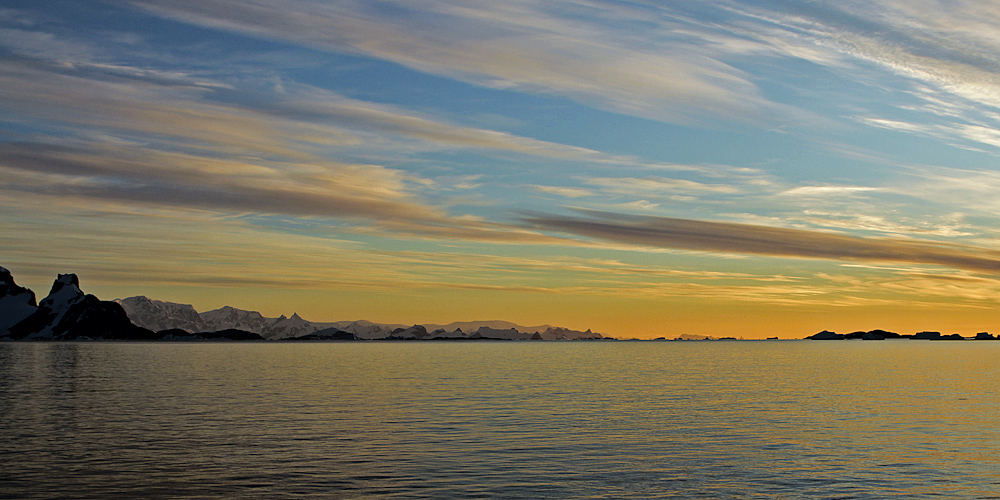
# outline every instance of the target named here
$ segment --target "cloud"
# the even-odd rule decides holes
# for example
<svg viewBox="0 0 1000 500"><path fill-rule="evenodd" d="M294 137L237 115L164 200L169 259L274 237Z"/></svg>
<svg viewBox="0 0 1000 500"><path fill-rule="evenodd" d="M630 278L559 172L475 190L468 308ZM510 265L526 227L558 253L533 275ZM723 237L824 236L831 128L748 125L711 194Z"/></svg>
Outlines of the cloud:
<svg viewBox="0 0 1000 500"><path fill-rule="evenodd" d="M1000 133L994 127L979 124L957 123L934 124L930 123L918 123L869 117L857 117L857 121L879 128L912 133L918 135L940 139L957 147L973 150L981 150L977 147L970 147L969 143L975 143L993 148L1000 149ZM964 121L963 117L957 118Z"/></svg>
<svg viewBox="0 0 1000 500"><path fill-rule="evenodd" d="M282 171L265 165L235 160L217 160L175 153L148 151L138 154L132 151L112 148L56 148L49 144L9 144L0 145L0 167L9 173L6 189L60 197L69 196L131 203L203 208L228 212L276 213L309 216L380 218L392 217L422 220L443 220L446 216L440 211L422 204L406 192L403 184L404 174L377 166L333 164L301 166L296 173L293 165L282 165Z"/></svg>
<svg viewBox="0 0 1000 500"><path fill-rule="evenodd" d="M330 290L357 289L439 288L464 283L509 283L526 278L523 272L505 270L502 263L491 263L490 256L452 255L447 252L416 253L387 250L343 238L350 231L327 231L321 219L304 229L299 218L290 222L281 217L275 226L257 223L264 216L246 217L220 214L199 209L157 204L120 206L69 196L56 198L22 193L15 199L0 191L0 211L12 215L0 233L0 247L4 247L4 265L44 285L58 272L76 271L89 283L109 283L123 286L199 285L228 288L242 286ZM528 277L546 273L541 262Z"/></svg>
<svg viewBox="0 0 1000 500"><path fill-rule="evenodd" d="M801 196L805 197L854 195L859 193L881 191L886 191L882 188L859 186L802 186L787 190L778 194L784 196Z"/></svg>
<svg viewBox="0 0 1000 500"><path fill-rule="evenodd" d="M617 207L624 209L641 210L645 211L652 210L660 206L660 204L656 203L652 203L647 200L638 200L631 202L618 204Z"/></svg>
<svg viewBox="0 0 1000 500"><path fill-rule="evenodd" d="M530 187L535 190L544 193L556 195L569 198L578 198L582 197L593 196L593 192L587 189L555 186L551 186L535 185Z"/></svg>
<svg viewBox="0 0 1000 500"><path fill-rule="evenodd" d="M991 223L996 220L997 214L1000 209L1000 200L996 195L1000 187L1000 173L994 170L954 168L922 165L913 167L908 173L910 177L904 185L905 192L909 195L923 199L930 203L942 204L953 210L959 210L987 217ZM986 229L995 233L995 223Z"/></svg>
<svg viewBox="0 0 1000 500"><path fill-rule="evenodd" d="M343 162L330 157L351 148L386 148L385 141L407 140L438 148L524 154L544 158L603 164L635 163L639 160L591 150L450 123L393 106L352 99L309 86L287 83L284 93L266 95L188 73L157 71L100 62L97 49L62 54L64 60L44 59L58 56L59 38L40 35L23 39L24 52L40 60L7 60L0 68L0 84L7 98L0 106L13 120L23 120L44 131L20 142L0 142L0 167L5 173L5 191L90 199L105 203L202 209L226 213L254 213L366 220L376 228L417 236L511 242L557 242L555 238L517 228L449 214L444 206L433 206L415 194L420 190L477 189L480 175L440 177L441 182L380 165ZM46 42L35 51L28 50L38 39Z"/></svg>
<svg viewBox="0 0 1000 500"><path fill-rule="evenodd" d="M261 112L285 119L334 125L356 129L366 129L390 133L451 148L488 149L563 160L604 163L634 163L639 160L631 157L606 154L592 149L549 142L498 131L465 126L426 116L394 106L347 98L338 94L313 87L289 84L285 90L292 95L279 99L272 99L271 103L257 109Z"/></svg>
<svg viewBox="0 0 1000 500"><path fill-rule="evenodd" d="M726 7L742 20L732 28L755 42L754 53L761 56L770 48L773 58L798 57L809 61L851 81L867 85L893 97L895 110L879 107L868 110L876 116L858 120L868 125L941 138L949 142L977 141L997 147L997 139L993 131L1000 123L1000 79L998 75L1000 47L1000 11L990 2L959 0L954 2L890 0L885 2L783 3L779 9L769 9L766 4L729 2ZM914 104L903 101L904 95L915 99ZM896 113L900 109L911 112L903 114ZM913 112L924 113L915 119Z"/></svg>
<svg viewBox="0 0 1000 500"><path fill-rule="evenodd" d="M0 170L7 181L0 192L95 200L100 207L110 204L181 209L197 209L232 215L241 214L282 215L347 220L363 225L341 230L382 235L387 231L400 235L434 239L452 239L517 244L575 244L572 240L545 235L525 228L483 220L476 217L448 214L444 209L426 204L407 189L408 173L373 165L355 165L326 162L315 164L259 163L210 159L176 153L145 151L140 154L107 146L100 149L56 147L50 144L8 144L0 144Z"/></svg>
<svg viewBox="0 0 1000 500"><path fill-rule="evenodd" d="M61 62L88 60L93 57L93 53L86 44L73 43L72 41L63 40L50 33L28 30L0 28L0 45L14 54L24 57L35 59L44 59Z"/></svg>
<svg viewBox="0 0 1000 500"><path fill-rule="evenodd" d="M421 190L444 191L479 188L481 176L439 177L441 182L399 169L339 161L334 156L349 151L362 158L379 149L400 154L399 141L409 141L423 148L472 149L489 153L510 153L591 164L694 171L706 175L747 177L760 173L751 169L733 169L722 166L651 165L640 159L452 123L395 106L348 98L330 91L286 81L281 92L262 91L238 81L217 79L182 71L164 71L109 63L99 49L81 44L79 52L59 52L60 38L39 32L20 41L25 57L0 64L0 84L7 98L0 107L47 132L18 142L0 142L0 167L7 176L6 192L92 199L104 204L193 208L227 214L250 213L343 219L367 225L351 229L416 237L498 242L578 245L582 242L540 234L518 227L447 213L446 204L436 206L417 195ZM725 186L662 178L631 181L658 188L688 191L729 191ZM539 186L539 191L573 197L589 195L591 189Z"/></svg>
<svg viewBox="0 0 1000 500"><path fill-rule="evenodd" d="M524 221L528 226L538 230L572 234L577 236L634 245L700 251L800 258L879 262L903 262L943 266L988 274L1000 274L1000 251L990 249L922 241L881 238L867 238L824 232L723 222L716 222L648 216L628 215L583 210L586 217L541 215L525 216Z"/></svg>
<svg viewBox="0 0 1000 500"><path fill-rule="evenodd" d="M147 147L154 141L171 148L196 148L214 155L280 156L305 162L334 148L360 150L369 156L375 151L399 154L414 150L473 150L490 154L507 153L603 166L608 165L697 170L708 175L717 175L725 168L655 165L637 157L604 153L600 151L454 123L396 106L349 98L334 92L290 81L282 83L282 91L261 90L247 82L232 82L189 73L103 63L93 54L101 51L79 43L87 57L75 53L53 54L43 47L33 52L39 60L6 60L0 67L0 84L7 98L0 107L31 122L72 129L78 135L86 129L121 136ZM67 43L47 33L20 41L29 47L32 40Z"/></svg>
<svg viewBox="0 0 1000 500"><path fill-rule="evenodd" d="M663 195L683 193L683 194L700 193L735 194L741 191L735 186L724 184L707 184L689 180L660 177L637 178L619 177L593 177L585 180L589 184L602 187L604 191L620 194L634 194L638 192L663 194Z"/></svg>
<svg viewBox="0 0 1000 500"><path fill-rule="evenodd" d="M705 114L740 119L762 116L777 107L767 101L745 73L702 50L707 32L736 46L737 40L718 31L688 23L683 15L639 7L590 3L588 15L581 15L580 6L566 3L512 2L395 2L389 10L360 2L319 3L296 0L270 2L169 0L131 2L153 12L182 21L341 52L357 53L394 62L414 69L490 87L559 94L590 106L636 116L669 121L701 121Z"/></svg>
<svg viewBox="0 0 1000 500"><path fill-rule="evenodd" d="M909 217L896 217L902 220L890 220L885 217L863 213L841 213L810 209L803 212L804 217L797 219L817 227L836 228L852 230L873 231L884 233L904 235L934 235L944 237L956 237L971 236L975 234L964 230L967 226L962 223L962 216L954 214L941 220L935 221L924 218L911 221Z"/></svg>

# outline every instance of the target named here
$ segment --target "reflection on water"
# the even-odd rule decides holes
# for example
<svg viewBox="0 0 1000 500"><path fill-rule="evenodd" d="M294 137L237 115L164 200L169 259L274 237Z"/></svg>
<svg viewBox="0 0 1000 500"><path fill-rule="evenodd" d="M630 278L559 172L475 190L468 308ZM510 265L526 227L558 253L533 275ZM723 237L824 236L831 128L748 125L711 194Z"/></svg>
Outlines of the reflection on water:
<svg viewBox="0 0 1000 500"><path fill-rule="evenodd" d="M525 498L1000 498L997 374L1000 342L939 343L910 341L820 343L804 342L573 343L344 343L268 344L0 343L0 498Z"/></svg>

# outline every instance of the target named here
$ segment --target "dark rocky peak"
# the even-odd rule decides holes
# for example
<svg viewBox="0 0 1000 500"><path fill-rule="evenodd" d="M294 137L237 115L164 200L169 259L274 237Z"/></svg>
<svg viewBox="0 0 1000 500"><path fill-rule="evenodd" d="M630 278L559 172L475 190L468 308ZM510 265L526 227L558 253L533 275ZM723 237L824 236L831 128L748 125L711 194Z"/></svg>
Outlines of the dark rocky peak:
<svg viewBox="0 0 1000 500"><path fill-rule="evenodd" d="M422 339L427 337L430 335L423 325L414 325L408 328L397 328L393 330L389 337L389 338L408 339Z"/></svg>
<svg viewBox="0 0 1000 500"><path fill-rule="evenodd" d="M34 292L27 288L18 286L15 282L10 271L3 267L0 267L0 299L10 296L19 296L18 303L28 303L34 308L36 305Z"/></svg>
<svg viewBox="0 0 1000 500"><path fill-rule="evenodd" d="M7 337L10 328L31 315L38 309L34 292L27 288L16 285L11 274L6 268L0 267L0 337Z"/></svg>
<svg viewBox="0 0 1000 500"><path fill-rule="evenodd" d="M50 295L59 291L64 287L69 286L74 286L79 289L79 280L76 274L71 273L69 274L59 274L56 279L50 292Z"/></svg>
<svg viewBox="0 0 1000 500"><path fill-rule="evenodd" d="M63 308L82 299L85 294L80 290L78 277L74 274L60 274L54 282L50 292L39 304L40 307L54 310Z"/></svg>
<svg viewBox="0 0 1000 500"><path fill-rule="evenodd" d="M805 338L807 339L816 340L845 340L846 335L842 334L838 334L831 331L824 330L813 335Z"/></svg>
<svg viewBox="0 0 1000 500"><path fill-rule="evenodd" d="M0 287L7 286L15 285L13 278L9 270L1 266L0 267Z"/></svg>

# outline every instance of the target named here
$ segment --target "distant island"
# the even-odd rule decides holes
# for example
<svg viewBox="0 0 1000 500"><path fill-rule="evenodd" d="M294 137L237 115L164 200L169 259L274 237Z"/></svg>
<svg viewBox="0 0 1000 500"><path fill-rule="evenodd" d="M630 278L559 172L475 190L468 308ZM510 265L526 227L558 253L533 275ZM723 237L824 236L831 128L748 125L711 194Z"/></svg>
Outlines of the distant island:
<svg viewBox="0 0 1000 500"><path fill-rule="evenodd" d="M383 324L366 321L346 321L326 323L310 322L294 314L290 317L267 318L255 311L247 311L228 306L202 313L197 312L191 305L154 300L141 296L105 301L82 291L76 274L59 274L46 298L37 303L34 291L16 284L9 270L0 266L0 340L280 340L284 341L361 340L615 340L590 330L580 331L548 325L527 327L504 321L457 322L446 325L417 325Z"/></svg>
<svg viewBox="0 0 1000 500"><path fill-rule="evenodd" d="M805 338L809 340L852 340L850 339L867 340L903 339L922 340L953 340L957 341L969 339L959 334L953 334L945 335L936 331L923 331L912 334L901 334L879 329L868 331L857 331L846 334L839 334L825 330ZM998 338L986 332L980 332L970 339L974 340L998 340Z"/></svg>

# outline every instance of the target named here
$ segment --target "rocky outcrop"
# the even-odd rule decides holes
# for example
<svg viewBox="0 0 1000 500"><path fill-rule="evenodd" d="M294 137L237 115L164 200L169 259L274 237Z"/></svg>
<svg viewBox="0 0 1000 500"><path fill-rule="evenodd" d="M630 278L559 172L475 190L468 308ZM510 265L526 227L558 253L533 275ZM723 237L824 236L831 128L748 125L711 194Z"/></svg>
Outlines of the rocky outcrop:
<svg viewBox="0 0 1000 500"><path fill-rule="evenodd" d="M440 328L430 333L430 338L434 340L461 340L467 338L460 328L450 332L442 328Z"/></svg>
<svg viewBox="0 0 1000 500"><path fill-rule="evenodd" d="M408 328L398 328L392 331L390 335L386 338L392 340L421 340L431 337L424 326L420 325L414 325Z"/></svg>
<svg viewBox="0 0 1000 500"><path fill-rule="evenodd" d="M845 335L825 330L805 338L811 340L843 340L845 337Z"/></svg>
<svg viewBox="0 0 1000 500"><path fill-rule="evenodd" d="M967 340L959 334L951 334L949 335L941 335L936 338L932 338L929 340L952 341L962 341Z"/></svg>
<svg viewBox="0 0 1000 500"><path fill-rule="evenodd" d="M245 330L235 329L225 329L225 330L206 332L200 332L195 335L203 339L210 340L236 340L240 341L257 340L265 340L259 334Z"/></svg>
<svg viewBox="0 0 1000 500"><path fill-rule="evenodd" d="M351 333L362 339L381 339L391 336L394 329L406 327L397 325L388 325L378 324L363 320L357 321L347 321L332 323L332 326Z"/></svg>
<svg viewBox="0 0 1000 500"><path fill-rule="evenodd" d="M504 340L525 340L530 339L531 334L523 333L514 328L504 329L499 329L483 326L468 337L470 338L493 339Z"/></svg>
<svg viewBox="0 0 1000 500"><path fill-rule="evenodd" d="M901 334L889 331L879 329L878 329L867 332L867 333L873 335L880 336L884 339L894 339L902 338Z"/></svg>
<svg viewBox="0 0 1000 500"><path fill-rule="evenodd" d="M286 338L286 340L295 341L349 341L358 340L358 337L352 333L341 330L337 328L328 328L299 336Z"/></svg>
<svg viewBox="0 0 1000 500"><path fill-rule="evenodd" d="M869 331L857 331L846 334L844 338L848 340L854 339L867 340L882 340L892 338L902 338L900 334L880 329L877 329Z"/></svg>
<svg viewBox="0 0 1000 500"><path fill-rule="evenodd" d="M560 327L549 327L543 332L541 332L541 337L546 340L590 340L603 338L602 334L594 333L589 329L585 331L578 331Z"/></svg>
<svg viewBox="0 0 1000 500"><path fill-rule="evenodd" d="M9 328L22 321L36 311L38 307L36 301L35 294L29 289L17 285L11 274L6 268L0 267L0 337L7 336Z"/></svg>

